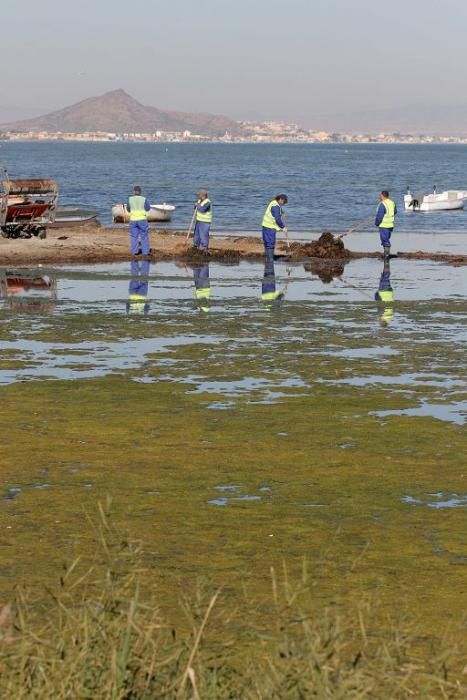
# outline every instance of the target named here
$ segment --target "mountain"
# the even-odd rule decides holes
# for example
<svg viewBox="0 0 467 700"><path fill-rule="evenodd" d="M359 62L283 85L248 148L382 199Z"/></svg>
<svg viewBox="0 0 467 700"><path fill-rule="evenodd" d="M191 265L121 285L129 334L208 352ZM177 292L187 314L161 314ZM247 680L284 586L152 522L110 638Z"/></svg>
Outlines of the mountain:
<svg viewBox="0 0 467 700"><path fill-rule="evenodd" d="M153 133L157 131L183 131L188 130L195 134L207 136L222 136L227 131L233 135L242 135L242 127L236 122L224 116L201 113L188 113L164 110L142 104L121 89L118 89L97 97L89 98L58 111L34 118L3 125L3 128L20 131L41 131L77 133L98 131L120 133Z"/></svg>
<svg viewBox="0 0 467 700"><path fill-rule="evenodd" d="M376 134L381 132L390 133L404 133L434 135L459 136L467 136L467 105L450 105L412 104L404 107L391 109L368 110L360 112L322 115L316 118L316 123L321 124L324 129L337 132L350 133L363 133Z"/></svg>

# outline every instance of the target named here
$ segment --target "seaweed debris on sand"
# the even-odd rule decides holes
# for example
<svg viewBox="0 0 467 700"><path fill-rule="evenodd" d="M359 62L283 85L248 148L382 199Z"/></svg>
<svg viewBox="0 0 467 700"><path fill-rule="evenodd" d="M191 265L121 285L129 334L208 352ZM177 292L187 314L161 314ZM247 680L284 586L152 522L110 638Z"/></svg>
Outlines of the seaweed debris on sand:
<svg viewBox="0 0 467 700"><path fill-rule="evenodd" d="M349 258L353 257L352 252L345 248L342 239L336 237L330 232L323 232L318 240L313 241L304 244L296 243L291 244L290 248L292 260L305 257L312 258L324 258L328 259L345 258Z"/></svg>
<svg viewBox="0 0 467 700"><path fill-rule="evenodd" d="M75 228L51 229L45 240L29 239L5 239L0 237L0 265L33 266L38 264L101 263L132 260L127 229L114 227L79 226ZM260 261L264 259L264 249L260 237L244 236L224 238L212 238L209 254L193 249L192 244L186 240L186 232L151 229L152 258L158 261L176 259L200 263L214 261L235 264L241 260ZM326 231L316 240L308 242L280 242L277 249L278 257L285 258L293 262L307 262L311 260L339 260L343 263L360 258L381 258L381 252L353 252L344 247L343 240ZM430 260L456 265L467 265L467 254L422 252L413 253L398 252L398 256L405 259Z"/></svg>

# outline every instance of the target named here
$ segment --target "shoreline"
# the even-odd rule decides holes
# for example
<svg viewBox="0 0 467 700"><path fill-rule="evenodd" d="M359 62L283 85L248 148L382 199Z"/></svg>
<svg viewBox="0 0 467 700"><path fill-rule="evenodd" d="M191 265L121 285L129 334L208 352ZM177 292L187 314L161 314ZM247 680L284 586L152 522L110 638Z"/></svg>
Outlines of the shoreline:
<svg viewBox="0 0 467 700"><path fill-rule="evenodd" d="M129 252L129 237L126 229L96 225L48 230L47 239L12 239L0 238L0 266L31 267L41 265L79 263L93 264L131 261L135 259ZM194 252L192 246L192 237L188 243L184 232L150 228L150 236L153 253L151 259L155 261L176 259L197 262L215 261L235 263L244 260L256 261L264 259L262 242L260 238L239 234L228 238L211 236L209 254ZM338 254L320 251L315 255L314 245L319 237L318 233L316 239L307 243L291 241L290 248L284 240L277 243L276 252L278 257L294 263L313 262L323 266L338 262L343 265L356 259L382 257L379 251L358 252L343 248ZM452 253L415 251L398 253L397 258L412 260L428 260L458 266L467 264L467 255Z"/></svg>

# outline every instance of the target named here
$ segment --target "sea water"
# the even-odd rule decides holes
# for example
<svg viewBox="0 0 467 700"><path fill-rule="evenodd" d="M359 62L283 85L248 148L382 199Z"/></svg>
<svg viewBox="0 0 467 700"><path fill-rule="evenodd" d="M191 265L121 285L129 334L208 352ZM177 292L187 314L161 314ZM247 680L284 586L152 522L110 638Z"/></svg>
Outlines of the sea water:
<svg viewBox="0 0 467 700"><path fill-rule="evenodd" d="M463 145L367 145L167 144L39 142L24 143L3 142L0 146L0 163L7 167L11 177L53 177L59 182L62 204L84 205L96 209L103 223L111 223L111 206L126 199L134 184L139 184L152 202L170 202L178 207L170 227L178 229L188 227L198 189L207 189L214 204L214 231L243 231L256 232L260 229L263 212L271 198L284 191L289 197L287 214L290 231L346 230L375 211L379 192L388 189L400 208L396 230L410 232L464 232L467 228L467 214L462 211L423 214L404 211L403 196L408 185L415 191L431 192L434 185L441 189L467 189L467 147Z"/></svg>

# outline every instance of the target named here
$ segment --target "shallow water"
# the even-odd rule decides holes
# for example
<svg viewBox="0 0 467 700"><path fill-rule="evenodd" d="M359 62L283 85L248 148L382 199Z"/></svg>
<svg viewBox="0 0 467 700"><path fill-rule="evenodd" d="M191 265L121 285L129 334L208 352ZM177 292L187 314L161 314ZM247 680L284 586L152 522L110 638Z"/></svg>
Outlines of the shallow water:
<svg viewBox="0 0 467 700"><path fill-rule="evenodd" d="M146 383L163 380L181 383L190 393L222 395L223 401L213 401L211 408L234 407L236 396L255 402L271 402L309 392L317 381L339 388L344 385L379 388L399 394L403 402L402 415L430 415L463 423L467 406L459 398L466 385L461 360L467 335L465 321L467 282L464 269L426 262L393 261L391 279L397 302L386 307L372 300L383 265L371 259L348 263L342 276L326 284L301 266L276 263L273 285L285 294L282 301L271 305L261 301L264 266L252 262L227 267L214 263L192 269L184 265L164 262L139 267L121 264L41 270L41 277L53 286L53 294L49 289L5 290L0 319L2 330L0 384L41 379L83 379L124 372L134 381ZM198 280L209 280L211 295L204 308L194 297ZM144 302L128 307L128 297L134 285L144 285ZM307 375L305 357L314 362L312 383ZM196 354L188 364L182 356L192 348ZM336 368L334 376L329 376L330 356ZM376 413L381 416L397 414L397 410ZM14 279L15 271L3 273ZM408 396L414 405L406 407Z"/></svg>
<svg viewBox="0 0 467 700"><path fill-rule="evenodd" d="M239 571L260 591L272 565L288 559L294 569L305 556L316 568L323 600L347 595L349 591L377 591L390 608L402 597L422 614L433 630L442 619L455 619L460 612L465 560L465 463L467 282L464 269L423 261L391 261L394 304L375 303L383 263L374 259L349 262L340 278L325 282L301 266L276 262L274 276L258 262L193 268L166 262L130 270L130 265L82 266L3 273L1 309L0 412L3 427L0 520L4 535L1 550L6 591L19 579L48 584L62 561L90 546L82 520L107 495L113 496L116 521L144 539L163 597L174 594L167 574L190 578L202 573L237 591ZM262 300L262 293L273 286L285 296L274 301Z"/></svg>

